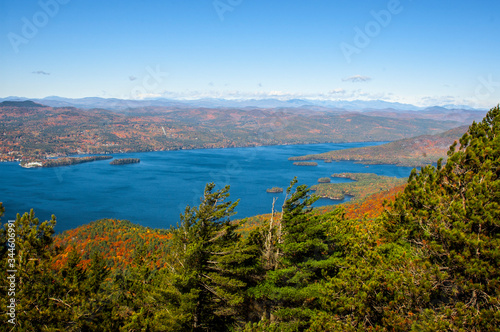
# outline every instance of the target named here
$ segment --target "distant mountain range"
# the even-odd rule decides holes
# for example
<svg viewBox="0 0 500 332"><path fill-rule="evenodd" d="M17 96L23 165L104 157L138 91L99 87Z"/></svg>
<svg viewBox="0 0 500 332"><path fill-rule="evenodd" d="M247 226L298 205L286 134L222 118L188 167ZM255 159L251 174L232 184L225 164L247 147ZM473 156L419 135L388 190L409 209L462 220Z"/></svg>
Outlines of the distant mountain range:
<svg viewBox="0 0 500 332"><path fill-rule="evenodd" d="M244 99L232 100L226 99L208 98L192 100L181 100L160 98L139 100L129 100L110 98L91 97L74 99L55 96L51 96L40 99L19 97L14 97L0 98L0 102L5 101L22 101L29 100L49 106L54 107L74 107L86 109L98 108L112 110L125 110L130 108L153 107L194 108L294 108L310 109L317 111L345 110L352 111L371 111L375 110L396 111L419 111L433 109L436 107L419 107L414 105L378 100L365 101L361 100L348 101L342 100L295 99L284 100L268 98L269 99ZM445 110L477 110L464 105L446 105L438 108ZM482 109L480 111L487 111Z"/></svg>

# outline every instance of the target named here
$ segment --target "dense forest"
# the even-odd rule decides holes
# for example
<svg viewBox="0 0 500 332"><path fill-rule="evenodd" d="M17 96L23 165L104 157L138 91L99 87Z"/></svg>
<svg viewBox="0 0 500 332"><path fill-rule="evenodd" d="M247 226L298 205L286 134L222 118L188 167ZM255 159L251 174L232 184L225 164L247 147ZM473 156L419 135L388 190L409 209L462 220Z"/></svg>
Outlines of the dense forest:
<svg viewBox="0 0 500 332"><path fill-rule="evenodd" d="M123 237L122 247L115 248L116 255L123 255L122 249L134 252L113 265L103 256L110 246L87 253L77 243L79 235L68 236L66 241L55 241L54 230L56 219L40 222L32 211L18 216L15 222L5 224L0 233L2 270L1 275L0 303L5 330L32 331L468 331L499 331L500 320L500 109L497 105L480 123L473 123L459 141L450 147L447 161L415 170L395 198L372 214L362 202L356 203L356 208L340 207L320 213L310 208L316 197L306 186L292 179L280 211L272 214L244 232L239 231L244 222L231 221L239 202L230 200L229 186L218 189L214 183L207 184L199 206L187 206L176 227L150 235L150 230L137 226L138 240L129 239L135 226L119 221L107 221L104 228L95 231L90 226L87 238ZM131 233L107 232L125 227ZM15 277L8 271L16 269Z"/></svg>

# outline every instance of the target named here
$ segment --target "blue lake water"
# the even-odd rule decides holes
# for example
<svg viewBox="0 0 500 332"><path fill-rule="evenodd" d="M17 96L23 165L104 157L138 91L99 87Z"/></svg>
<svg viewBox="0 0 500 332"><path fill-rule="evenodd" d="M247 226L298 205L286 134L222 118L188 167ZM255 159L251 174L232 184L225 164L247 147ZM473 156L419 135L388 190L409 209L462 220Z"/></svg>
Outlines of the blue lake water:
<svg viewBox="0 0 500 332"><path fill-rule="evenodd" d="M141 163L116 166L109 165L109 160L99 161L64 167L24 169L16 163L0 163L0 200L6 209L3 221L15 218L15 214L26 212L33 208L37 217L46 221L53 213L57 218L56 232L61 232L101 218L126 219L145 226L156 228L167 228L179 222L179 216L187 205L195 206L199 204L206 183L214 181L219 189L227 184L231 186L231 200L240 200L235 218L241 218L270 212L273 197L280 197L277 206L281 206L284 194L268 194L265 189L276 186L286 188L294 176L298 177L300 184L315 185L319 177L327 177L334 173L349 172L368 172L386 176L407 177L412 168L389 165L364 165L346 161L327 163L318 160L318 167L296 166L287 159L291 156L320 153L334 150L380 144L381 143L362 143L295 145L246 148L168 151L160 152L117 154L116 158L140 157ZM326 199L320 199L316 206L342 203ZM347 180L332 178L332 182L342 182Z"/></svg>

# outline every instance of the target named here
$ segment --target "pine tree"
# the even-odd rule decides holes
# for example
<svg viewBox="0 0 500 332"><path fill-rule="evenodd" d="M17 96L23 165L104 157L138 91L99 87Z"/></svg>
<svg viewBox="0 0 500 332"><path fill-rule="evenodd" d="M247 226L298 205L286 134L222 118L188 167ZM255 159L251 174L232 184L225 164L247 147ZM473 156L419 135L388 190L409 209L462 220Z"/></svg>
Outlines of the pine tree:
<svg viewBox="0 0 500 332"><path fill-rule="evenodd" d="M116 304L115 314L123 323L122 330L127 331L177 331L181 330L181 326L169 319L171 311L170 290L168 286L165 290L164 286L170 284L171 280L168 273L165 273L165 269L154 267L159 258L150 252L143 243L135 249L134 258L131 266L116 273L113 284L115 297L112 302ZM179 318L178 314L173 316Z"/></svg>
<svg viewBox="0 0 500 332"><path fill-rule="evenodd" d="M121 322L113 317L113 306L112 293L105 280L109 275L109 270L104 259L95 252L91 256L90 265L86 268L81 267L81 260L82 256L74 248L69 252L67 262L60 270L54 271L55 275L54 283L58 286L58 290L53 296L53 300L57 302L64 311L58 314L58 324L51 327L63 327L64 329L78 331L116 331Z"/></svg>
<svg viewBox="0 0 500 332"><path fill-rule="evenodd" d="M165 279L171 281L171 287L168 295L172 304L179 316L175 323L181 329L199 331L223 331L236 324L241 314L239 307L244 301L244 291L247 284L243 281L245 270L246 260L250 258L238 245L240 238L235 232L237 225L232 224L229 218L235 214L234 210L238 202L225 201L229 196L229 186L214 192L215 184L211 183L206 186L201 204L197 207L187 207L177 228L172 230L170 272L170 276ZM178 308L183 308L179 313Z"/></svg>
<svg viewBox="0 0 500 332"><path fill-rule="evenodd" d="M64 316L65 307L57 299L59 288L56 276L50 267L51 259L54 255L52 247L54 228L56 221L53 215L51 220L40 223L31 209L30 213L18 214L14 223L5 224L0 233L0 240L2 268L1 275L2 280L7 280L7 276L15 275L15 296L7 296L3 292L0 301L1 307L5 309L10 298L15 298L16 308L16 330L38 330L45 326L61 326L57 316ZM14 243L15 247L10 252L6 250L8 243ZM14 273L6 272L14 269Z"/></svg>
<svg viewBox="0 0 500 332"><path fill-rule="evenodd" d="M426 296L431 292L430 279L425 266L419 266L415 263L416 255L408 246L388 241L384 236L384 230L378 220L362 219L330 218L325 215L329 220L328 238L335 244L331 255L336 258L335 264L338 268L336 273L326 276L321 288L319 299L321 310L314 315L309 331L410 331L417 314L427 301Z"/></svg>
<svg viewBox="0 0 500 332"><path fill-rule="evenodd" d="M73 246L72 250L68 253L68 259L66 263L62 268L60 272L65 284L69 287L77 289L82 287L82 284L86 277L84 269L80 266L81 260L81 256Z"/></svg>
<svg viewBox="0 0 500 332"><path fill-rule="evenodd" d="M294 186L298 183L295 177L287 190L287 197L283 206L280 220L275 225L276 231L271 233L275 239L270 241L276 242L275 249L276 264L272 266L264 260L264 266L268 269L265 281L251 290L252 293L264 308L263 318L269 321L260 324L260 328L267 330L274 328L285 331L293 331L302 330L309 326L311 317L320 309L318 299L321 287L321 281L324 277L334 274L337 269L334 263L336 258L331 255L332 243L328 240L326 219L312 214L311 206L317 198L311 195L306 185ZM340 209L328 216L334 219L342 214ZM264 258L271 257L267 252L270 245L265 245Z"/></svg>
<svg viewBox="0 0 500 332"><path fill-rule="evenodd" d="M450 329L493 331L500 325L500 153L500 110L498 106L489 112L482 122L472 124L467 132L460 140L460 148L455 144L450 148L448 161L444 167L440 161L437 168L429 166L411 174L408 185L403 194L399 195L390 212L386 213L386 226L393 239L408 242L418 251L424 261L430 262L434 268L435 281L434 288L438 290L429 304L430 316L428 311L426 318L439 315L441 321L446 321ZM436 327L426 319L427 328Z"/></svg>

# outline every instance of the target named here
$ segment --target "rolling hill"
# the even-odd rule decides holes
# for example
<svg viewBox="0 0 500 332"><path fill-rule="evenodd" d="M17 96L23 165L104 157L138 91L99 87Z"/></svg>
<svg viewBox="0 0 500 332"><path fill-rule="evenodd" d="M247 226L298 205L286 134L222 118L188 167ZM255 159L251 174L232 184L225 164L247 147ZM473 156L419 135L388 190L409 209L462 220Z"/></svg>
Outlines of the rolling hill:
<svg viewBox="0 0 500 332"><path fill-rule="evenodd" d="M467 130L468 126L462 126L450 130L440 134L430 135L424 135L412 138L404 139L377 146L332 151L320 154L294 157L289 158L289 160L297 161L312 160L323 160L327 161L336 160L354 160L364 164L394 164L400 166L408 166L413 167L422 166L437 162L438 159L442 158L446 159L449 146L459 139Z"/></svg>
<svg viewBox="0 0 500 332"><path fill-rule="evenodd" d="M27 107L23 105L24 102L0 106L0 160L41 159L51 156L65 156L73 154L96 154L202 148L216 148L337 142L390 141L423 135L440 133L463 124L459 119L445 120L418 118L410 121L406 118L346 111L332 112L314 111L299 108L283 109L192 108L186 109L159 107L147 107L135 108L120 112L101 109L82 109L71 107L33 107L33 103Z"/></svg>

